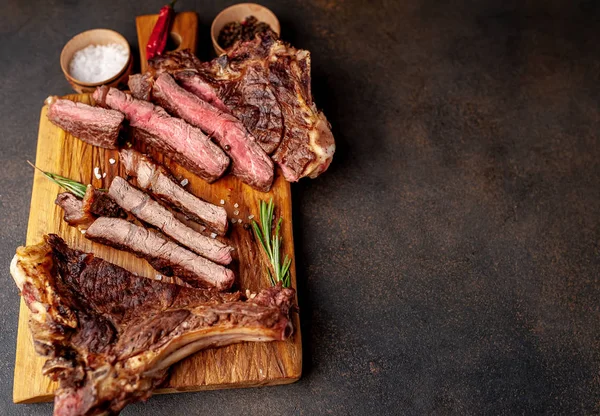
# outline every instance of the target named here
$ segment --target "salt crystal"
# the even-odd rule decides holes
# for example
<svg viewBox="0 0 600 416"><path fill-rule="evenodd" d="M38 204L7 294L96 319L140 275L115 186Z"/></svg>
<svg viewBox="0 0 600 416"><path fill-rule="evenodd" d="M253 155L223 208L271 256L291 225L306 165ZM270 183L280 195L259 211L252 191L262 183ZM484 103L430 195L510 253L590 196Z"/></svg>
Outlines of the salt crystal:
<svg viewBox="0 0 600 416"><path fill-rule="evenodd" d="M225 203L225 202L222 198L220 201L221 206L222 205L226 204Z"/></svg>
<svg viewBox="0 0 600 416"><path fill-rule="evenodd" d="M242 219L238 219L237 221L238 223L242 223Z"/></svg>
<svg viewBox="0 0 600 416"><path fill-rule="evenodd" d="M69 65L69 74L74 78L81 82L96 83L107 80L118 74L125 66L129 58L129 52L125 46L114 43L106 45L91 45L76 52L75 53Z"/></svg>
<svg viewBox="0 0 600 416"><path fill-rule="evenodd" d="M248 218L250 220L252 220L254 217L254 215L249 215Z"/></svg>
<svg viewBox="0 0 600 416"><path fill-rule="evenodd" d="M94 175L97 179L101 179L102 177L100 173L100 169L99 167L95 167L94 170Z"/></svg>
<svg viewBox="0 0 600 416"><path fill-rule="evenodd" d="M105 173L103 173L102 176L102 178L105 178L107 174Z"/></svg>
<svg viewBox="0 0 600 416"><path fill-rule="evenodd" d="M180 182L181 184L181 186L186 186L189 182L187 178L185 179L184 179Z"/></svg>
<svg viewBox="0 0 600 416"><path fill-rule="evenodd" d="M110 164L112 165L116 163L116 160L114 158L110 158L109 161Z"/></svg>
<svg viewBox="0 0 600 416"><path fill-rule="evenodd" d="M238 208L239 206L238 202L237 204L236 202L234 205L234 208Z"/></svg>
<svg viewBox="0 0 600 416"><path fill-rule="evenodd" d="M80 230L81 234L85 234L86 232L86 230L82 230L84 229Z"/></svg>
<svg viewBox="0 0 600 416"><path fill-rule="evenodd" d="M213 232L213 233L210 234L210 237L213 239L215 239L217 235L217 234Z"/></svg>
<svg viewBox="0 0 600 416"><path fill-rule="evenodd" d="M239 210L235 210L234 213L234 215L238 215L239 214Z"/></svg>
<svg viewBox="0 0 600 416"><path fill-rule="evenodd" d="M156 275L155 279L161 281L162 281L162 275L158 274L159 275Z"/></svg>

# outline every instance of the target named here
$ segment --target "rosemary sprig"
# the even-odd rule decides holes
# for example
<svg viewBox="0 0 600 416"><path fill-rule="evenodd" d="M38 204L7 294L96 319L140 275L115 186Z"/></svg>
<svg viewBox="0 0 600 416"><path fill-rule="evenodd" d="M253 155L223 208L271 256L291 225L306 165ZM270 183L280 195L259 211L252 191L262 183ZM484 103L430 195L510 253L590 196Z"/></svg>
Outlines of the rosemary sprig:
<svg viewBox="0 0 600 416"><path fill-rule="evenodd" d="M267 267L267 271L270 281L274 285L280 281L284 287L289 287L291 283L291 279L289 271L291 263L291 258L286 254L281 264L281 246L282 238L280 235L280 230L282 219L279 218L275 227L274 234L272 234L273 227L274 207L273 198L267 203L261 200L259 203L259 213L260 226L256 221L252 220L252 225L254 232L264 251L270 263L270 267Z"/></svg>
<svg viewBox="0 0 600 416"><path fill-rule="evenodd" d="M83 184L68 178L62 176L57 174L46 172L36 166L29 161L27 161L30 165L44 174L48 179L72 193L80 198L83 198L86 192L87 186Z"/></svg>

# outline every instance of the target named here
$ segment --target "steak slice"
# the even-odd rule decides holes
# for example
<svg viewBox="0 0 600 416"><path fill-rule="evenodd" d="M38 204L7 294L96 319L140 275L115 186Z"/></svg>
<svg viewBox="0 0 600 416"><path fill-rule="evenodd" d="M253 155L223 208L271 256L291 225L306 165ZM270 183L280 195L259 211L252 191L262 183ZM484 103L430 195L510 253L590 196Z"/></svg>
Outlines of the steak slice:
<svg viewBox="0 0 600 416"><path fill-rule="evenodd" d="M154 269L167 276L176 276L195 287L217 288L219 290L227 290L233 285L235 277L232 271L220 265L214 263L144 228L121 219L114 218L100 217L89 226L85 234L86 238L121 250L130 252L148 261Z"/></svg>
<svg viewBox="0 0 600 416"><path fill-rule="evenodd" d="M147 194L133 187L124 179L118 176L112 180L108 193L116 203L142 221L156 227L179 243L204 257L217 263L225 265L229 264L232 260L230 247L215 239L209 238L195 231L178 220L170 211L154 200Z"/></svg>
<svg viewBox="0 0 600 416"><path fill-rule="evenodd" d="M65 192L58 194L55 204L62 208L64 212L63 220L68 224L81 230L85 230L94 222L96 218L101 216L117 218L127 218L127 214L106 192L95 188L89 184L83 199L83 200L78 199L75 195L69 192Z"/></svg>
<svg viewBox="0 0 600 416"><path fill-rule="evenodd" d="M152 90L152 99L172 114L183 119L189 123L200 128L215 140L230 157L232 162L232 173L245 183L263 192L267 192L272 185L274 174L273 162L239 120L232 116L221 111L180 87L169 74L163 73L155 80Z"/></svg>
<svg viewBox="0 0 600 416"><path fill-rule="evenodd" d="M273 153L281 141L284 129L284 123L280 106L269 84L267 65L266 59L267 53L263 47L262 54L257 53L252 56L246 56L243 67L229 68L227 55L220 57L211 62L208 66L199 61L189 50L170 52L154 58L150 61L150 71L158 75L165 72L172 74L176 81L184 88L222 111L230 113L240 120L267 154Z"/></svg>
<svg viewBox="0 0 600 416"><path fill-rule="evenodd" d="M58 236L50 234L40 244L18 248L11 264L11 273L31 313L29 325L36 352L47 359L43 372L51 379L59 383L55 398L54 415L117 415L127 404L150 398L153 389L166 379L168 366L202 349L244 341L261 341L284 340L290 336L292 329L289 314L295 291L277 286L261 291L253 299L244 301L239 293L219 293L215 291L187 288L135 276L126 270L86 253L71 249Z"/></svg>
<svg viewBox="0 0 600 416"><path fill-rule="evenodd" d="M123 112L129 121L130 126L144 131L149 134L141 136L146 140L147 145L156 148L191 172L210 183L222 176L229 164L229 159L200 129L193 127L181 120L170 116L161 108L146 101L138 100L116 89L103 86L97 88L93 96L97 103Z"/></svg>
<svg viewBox="0 0 600 416"><path fill-rule="evenodd" d="M225 208L211 204L200 199L188 192L173 180L165 168L155 163L148 157L132 149L121 149L120 154L120 162L124 167L127 175L136 178L138 187L150 193L157 198L168 203L191 219L205 225L220 235L224 235L228 229L227 213Z"/></svg>
<svg viewBox="0 0 600 416"><path fill-rule="evenodd" d="M70 192L64 192L57 195L55 203L64 211L63 218L66 223L81 230L86 230L94 221L96 217L88 211L83 209L83 202Z"/></svg>
<svg viewBox="0 0 600 416"><path fill-rule="evenodd" d="M133 97L140 100L150 101L151 97L151 92L153 79L149 72L144 74L138 74L130 75L128 81L128 86L130 90Z"/></svg>
<svg viewBox="0 0 600 416"><path fill-rule="evenodd" d="M51 96L45 101L48 105L47 117L53 123L74 136L87 143L99 147L111 149L116 149L118 145L119 133L124 119L124 115L117 111L90 106L85 104Z"/></svg>

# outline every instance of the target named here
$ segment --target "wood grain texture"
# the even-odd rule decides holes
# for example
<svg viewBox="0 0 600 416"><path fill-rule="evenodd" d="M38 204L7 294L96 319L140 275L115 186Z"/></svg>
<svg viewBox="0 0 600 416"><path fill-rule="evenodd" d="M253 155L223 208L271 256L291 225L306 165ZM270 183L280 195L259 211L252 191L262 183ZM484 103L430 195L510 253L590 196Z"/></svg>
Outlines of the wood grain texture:
<svg viewBox="0 0 600 416"><path fill-rule="evenodd" d="M171 33L177 38L181 40L180 44L175 50L189 49L195 52L197 45L198 17L195 12L178 12L175 16L171 29ZM158 14L153 15L136 16L136 25L141 62L141 71L143 72L147 69L146 49L146 45L158 18Z"/></svg>
<svg viewBox="0 0 600 416"><path fill-rule="evenodd" d="M256 343L244 343L200 352L173 366L169 382L157 393L167 393L225 388L234 388L292 383L301 376L301 340L298 314L293 314L295 334L286 342ZM227 176L210 185L166 159L164 164L171 169L178 179L188 178L189 183L186 187L189 191L210 202L217 204L224 200L229 217L243 219L241 224L230 225L229 242L235 249L233 267L237 277L236 288L255 291L270 285L264 272L266 263L248 224L248 215L258 214L258 202L272 197L282 219L283 251L293 257L290 186L278 171L272 190L268 193L257 192L232 176ZM37 152L36 165L42 169L102 188L108 188L114 175L124 175L117 151L98 148L86 144L51 124L46 117L47 107L43 106L41 113ZM157 273L147 262L127 253L89 241L79 232L62 221L62 212L54 203L57 194L62 190L39 172L35 172L26 244L37 244L45 233L57 233L72 247L93 253L100 257L146 277L154 277ZM28 325L29 310L21 300L17 342L13 398L17 404L51 400L56 385L42 374L43 359L34 352ZM90 102L90 96L85 94L65 97L75 101ZM94 175L93 168L98 166L107 177L98 180ZM291 267L292 286L296 287L295 261ZM164 160L157 154L152 155L159 160ZM111 157L118 163L109 164Z"/></svg>

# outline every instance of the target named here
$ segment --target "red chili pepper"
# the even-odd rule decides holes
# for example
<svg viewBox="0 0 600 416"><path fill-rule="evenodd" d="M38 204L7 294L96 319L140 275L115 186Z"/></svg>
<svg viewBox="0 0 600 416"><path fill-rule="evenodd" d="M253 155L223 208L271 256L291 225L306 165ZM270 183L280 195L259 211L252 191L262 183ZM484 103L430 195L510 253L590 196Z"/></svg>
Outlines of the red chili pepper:
<svg viewBox="0 0 600 416"><path fill-rule="evenodd" d="M155 56L163 53L166 47L170 28L175 14L173 7L177 0L173 0L170 4L163 6L160 11L158 19L154 27L146 48L146 57L148 61Z"/></svg>

